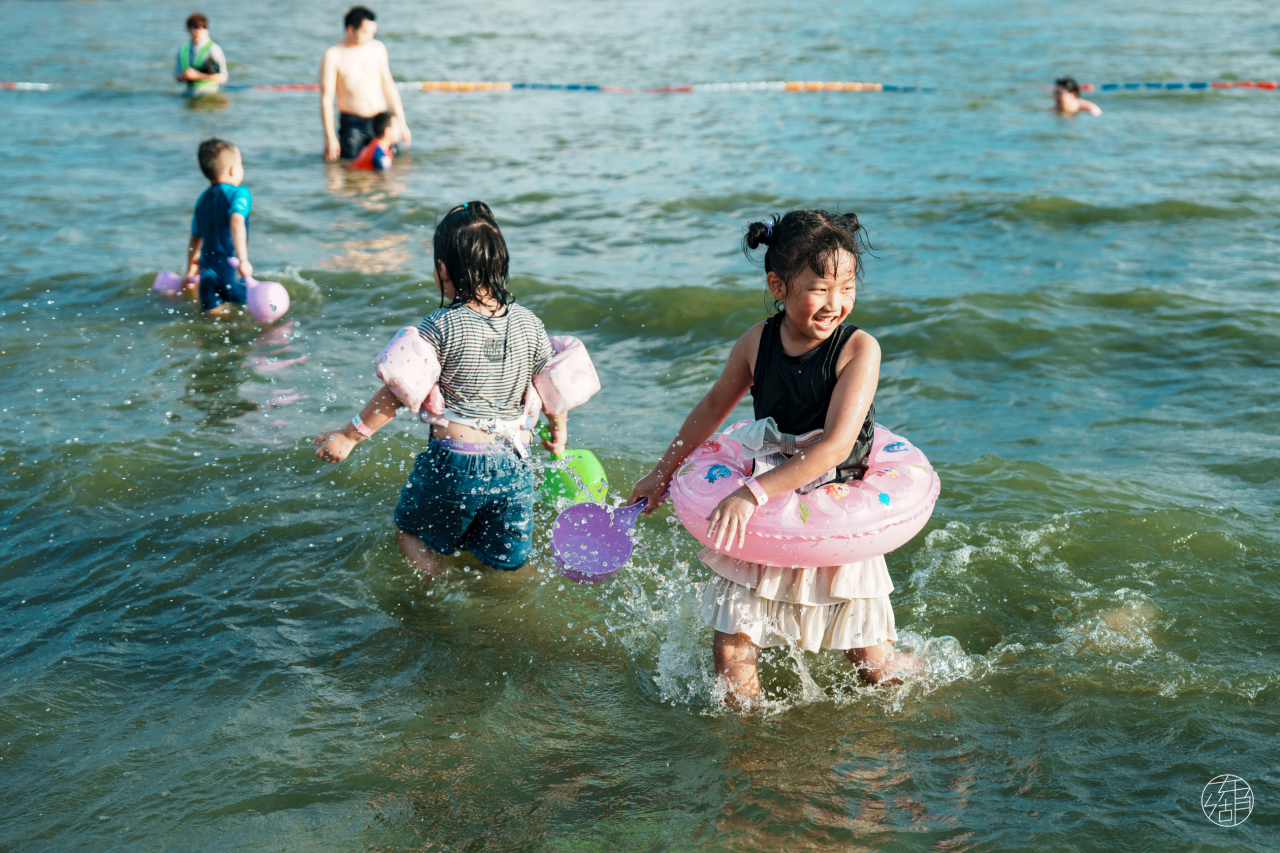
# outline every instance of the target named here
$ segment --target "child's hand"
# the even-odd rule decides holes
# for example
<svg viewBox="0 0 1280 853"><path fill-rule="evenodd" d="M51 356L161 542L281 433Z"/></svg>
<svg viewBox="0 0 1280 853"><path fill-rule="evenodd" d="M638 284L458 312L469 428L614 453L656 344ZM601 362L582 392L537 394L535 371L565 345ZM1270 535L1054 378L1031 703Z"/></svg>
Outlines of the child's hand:
<svg viewBox="0 0 1280 853"><path fill-rule="evenodd" d="M736 539L736 547L740 549L745 545L746 526L757 505L754 497L746 487L742 487L724 498L708 518L711 523L708 529L708 538L714 534L713 549L719 551L723 544L733 548Z"/></svg>
<svg viewBox="0 0 1280 853"><path fill-rule="evenodd" d="M647 506L644 512L648 515L659 505L667 488L669 477L665 476L656 468L635 484L627 502L628 506L637 503L643 496L647 501Z"/></svg>
<svg viewBox="0 0 1280 853"><path fill-rule="evenodd" d="M246 279L250 279L253 278L253 265L246 259L240 261L238 271L241 276Z"/></svg>
<svg viewBox="0 0 1280 853"><path fill-rule="evenodd" d="M354 447L362 438L358 435L351 435L350 425L344 425L344 427L323 433L312 440L312 445L319 445L316 455L323 460L332 463L341 462L346 458Z"/></svg>
<svg viewBox="0 0 1280 853"><path fill-rule="evenodd" d="M543 437L541 442L543 447L554 455L559 456L563 455L566 447L567 439L567 425L553 422L549 426L549 431L551 435L550 441Z"/></svg>

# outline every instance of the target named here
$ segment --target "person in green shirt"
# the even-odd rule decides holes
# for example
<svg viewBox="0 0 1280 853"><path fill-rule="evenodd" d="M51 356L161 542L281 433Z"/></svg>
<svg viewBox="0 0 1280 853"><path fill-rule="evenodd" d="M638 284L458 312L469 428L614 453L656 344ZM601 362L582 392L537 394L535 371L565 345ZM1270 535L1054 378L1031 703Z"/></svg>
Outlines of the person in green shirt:
<svg viewBox="0 0 1280 853"><path fill-rule="evenodd" d="M186 23L190 36L190 41L182 45L178 51L175 75L178 82L185 83L187 95L201 95L217 93L219 86L227 82L226 59L222 49L211 41L208 30L208 17L198 12L190 15Z"/></svg>

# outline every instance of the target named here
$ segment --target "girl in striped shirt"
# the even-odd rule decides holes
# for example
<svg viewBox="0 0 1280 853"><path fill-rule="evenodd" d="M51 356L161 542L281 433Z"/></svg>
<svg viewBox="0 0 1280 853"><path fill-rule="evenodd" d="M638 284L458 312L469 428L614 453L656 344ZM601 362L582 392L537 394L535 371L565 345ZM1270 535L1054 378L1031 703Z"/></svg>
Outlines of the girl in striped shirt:
<svg viewBox="0 0 1280 853"><path fill-rule="evenodd" d="M434 279L441 293L441 307L424 317L418 331L434 349L442 366L438 385L447 409L433 427L430 447L420 454L394 514L401 551L423 575L434 575L443 570L443 555L464 548L492 569L517 570L527 561L532 542L533 476L527 453L531 435L522 418L526 392L533 374L542 370L554 353L542 322L529 310L516 304L507 291L509 256L505 241L488 206L476 200L451 209L442 219L433 237ZM350 423L316 437L317 455L328 462L341 462L357 444L394 419L401 403L385 385ZM553 453L563 453L566 437L566 415L548 415L553 439L542 444Z"/></svg>

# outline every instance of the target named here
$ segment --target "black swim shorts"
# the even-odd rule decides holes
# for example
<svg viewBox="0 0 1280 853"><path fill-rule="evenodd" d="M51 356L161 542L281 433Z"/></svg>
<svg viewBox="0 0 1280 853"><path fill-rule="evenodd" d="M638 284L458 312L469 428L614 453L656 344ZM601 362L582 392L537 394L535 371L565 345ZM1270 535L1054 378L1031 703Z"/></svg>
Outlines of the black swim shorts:
<svg viewBox="0 0 1280 853"><path fill-rule="evenodd" d="M343 113L339 113L339 121L338 136L340 144L340 157L344 159L355 159L367 144L373 140L372 117L364 117Z"/></svg>

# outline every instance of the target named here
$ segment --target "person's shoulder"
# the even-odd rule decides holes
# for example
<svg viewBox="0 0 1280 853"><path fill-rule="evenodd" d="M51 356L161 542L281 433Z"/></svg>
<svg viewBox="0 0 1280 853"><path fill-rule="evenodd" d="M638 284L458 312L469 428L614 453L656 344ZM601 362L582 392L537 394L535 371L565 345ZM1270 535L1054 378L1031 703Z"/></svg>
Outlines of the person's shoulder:
<svg viewBox="0 0 1280 853"><path fill-rule="evenodd" d="M540 318L530 309L518 303L513 302L509 304L508 309L511 313L512 318L524 322L529 322L536 323L539 327L544 325Z"/></svg>
<svg viewBox="0 0 1280 853"><path fill-rule="evenodd" d="M878 340L864 329L853 327L854 331L848 337L844 345L842 354L852 358L863 356L874 356L878 358L882 352Z"/></svg>
<svg viewBox="0 0 1280 853"><path fill-rule="evenodd" d="M766 319L755 324L748 329L738 340L735 345L735 349L739 347L744 347L751 349L758 348L765 326L769 321Z"/></svg>
<svg viewBox="0 0 1280 853"><path fill-rule="evenodd" d="M420 330L425 330L430 329L440 334L453 315L449 307L440 307L427 313L419 325Z"/></svg>

